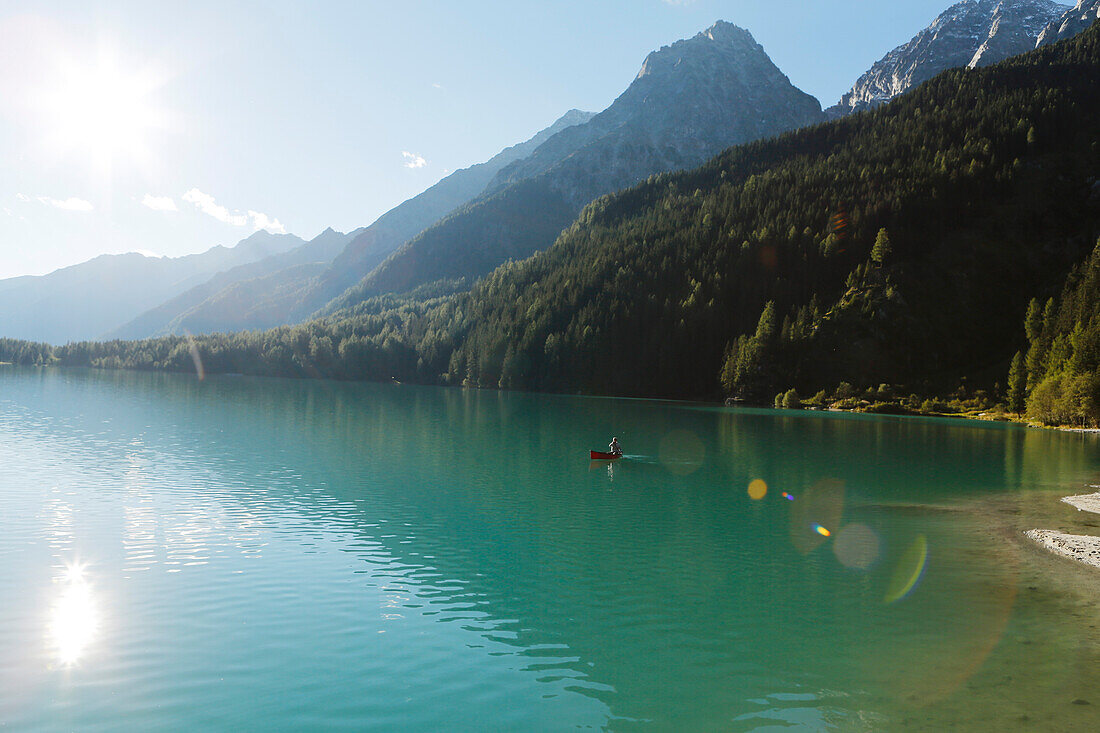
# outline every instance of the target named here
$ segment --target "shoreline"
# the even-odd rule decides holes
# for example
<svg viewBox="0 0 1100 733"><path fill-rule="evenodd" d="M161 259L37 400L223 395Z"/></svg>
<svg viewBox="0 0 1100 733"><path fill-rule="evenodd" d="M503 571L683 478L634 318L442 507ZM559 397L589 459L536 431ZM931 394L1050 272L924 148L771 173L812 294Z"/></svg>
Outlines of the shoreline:
<svg viewBox="0 0 1100 733"><path fill-rule="evenodd" d="M1091 535L1074 535L1053 530L1039 529L1031 529L1024 533L1029 539L1054 554L1095 568L1100 569L1100 537ZM1100 492L1090 494L1063 497L1061 501L1081 511L1100 514Z"/></svg>

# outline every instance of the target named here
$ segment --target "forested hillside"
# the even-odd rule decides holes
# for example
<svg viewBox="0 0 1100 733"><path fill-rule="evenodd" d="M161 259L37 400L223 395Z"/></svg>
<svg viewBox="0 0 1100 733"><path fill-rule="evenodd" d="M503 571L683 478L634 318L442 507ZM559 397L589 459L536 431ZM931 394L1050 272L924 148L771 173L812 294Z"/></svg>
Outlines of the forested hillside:
<svg viewBox="0 0 1100 733"><path fill-rule="evenodd" d="M1028 346L1014 356L1008 376L1008 396L1011 407L1017 411L1025 407L1030 418L1049 424L1096 425L1100 420L1100 243L1089 259L1071 273L1061 294L1042 303L1037 298L1030 303L1024 322Z"/></svg>
<svg viewBox="0 0 1100 733"><path fill-rule="evenodd" d="M1031 299L1045 301L1063 290L1067 274L1089 257L1100 231L1100 28L1083 35L986 69L950 71L878 110L729 150L694 172L658 175L631 189L596 200L546 252L500 267L466 294L373 299L324 320L272 331L200 338L76 345L43 353L26 344L0 344L0 361L21 348L25 360L56 359L64 364L193 370L196 353L207 371L411 380L480 386L652 396L713 398L727 394L770 404L776 393L793 387L805 395L846 382L862 387L884 383L922 394L951 390L962 382L1004 387L1012 356L1040 334L1043 367L1032 371L1033 388L1060 369L1095 371L1095 360L1064 358L1057 341L1092 332L1100 265L1079 269L1039 330L1021 328Z"/></svg>
<svg viewBox="0 0 1100 733"><path fill-rule="evenodd" d="M1022 339L1018 325L1031 296L1058 288L1066 271L1088 253L1099 229L1100 209L1092 188L1098 168L1096 137L1100 115L1100 35L1095 28L1081 38L986 69L950 71L884 108L768 141L734 148L695 172L661 177L593 204L553 248L523 263L498 270L472 293L465 315L473 325L451 361L449 377L479 385L687 397L714 395L721 370L728 393L768 402L777 390L795 386L804 394L839 383L927 383L930 389L1000 370ZM872 245L883 228L893 250L879 263L870 260ZM777 323L756 328L767 303L774 302Z"/></svg>

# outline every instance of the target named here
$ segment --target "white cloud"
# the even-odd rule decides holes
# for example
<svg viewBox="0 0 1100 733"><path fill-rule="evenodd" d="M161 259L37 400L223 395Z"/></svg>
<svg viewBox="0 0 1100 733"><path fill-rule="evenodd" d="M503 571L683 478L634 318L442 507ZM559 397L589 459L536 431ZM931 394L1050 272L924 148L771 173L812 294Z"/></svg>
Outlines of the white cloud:
<svg viewBox="0 0 1100 733"><path fill-rule="evenodd" d="M17 193L16 196L17 199L22 202L27 202L31 201L31 198L25 194L21 193Z"/></svg>
<svg viewBox="0 0 1100 733"><path fill-rule="evenodd" d="M405 168L414 169L424 168L427 164L427 161L420 155L406 151L402 151L402 155L405 161L403 164Z"/></svg>
<svg viewBox="0 0 1100 733"><path fill-rule="evenodd" d="M193 188L181 196L184 201L193 204L201 211L224 223L234 226L246 226L251 222L252 227L256 230L264 229L272 233L287 233L284 225L276 219L272 218L261 212L250 210L245 214L235 211L231 213L229 209L216 203L214 197L195 188Z"/></svg>
<svg viewBox="0 0 1100 733"><path fill-rule="evenodd" d="M84 212L92 211L95 207L89 202L79 198L73 197L63 200L61 200L46 196L38 196L40 202L62 210Z"/></svg>
<svg viewBox="0 0 1100 733"><path fill-rule="evenodd" d="M248 214L252 221L254 229L258 230L263 229L271 233L278 234L285 234L286 230L283 224L276 219L272 219L263 213L249 210Z"/></svg>
<svg viewBox="0 0 1100 733"><path fill-rule="evenodd" d="M177 212L178 208L173 198L168 196L156 196L146 193L141 201L143 205L155 211L168 212Z"/></svg>
<svg viewBox="0 0 1100 733"><path fill-rule="evenodd" d="M9 208L5 206L6 207L2 207L2 209L5 215L10 216L14 216L13 212Z"/></svg>
<svg viewBox="0 0 1100 733"><path fill-rule="evenodd" d="M183 194L182 199L186 202L194 204L199 210L220 221L235 226L245 226L248 222L248 217L243 214L231 214L227 208L217 204L213 196L200 191L195 187Z"/></svg>
<svg viewBox="0 0 1100 733"><path fill-rule="evenodd" d="M442 89L442 85L440 83L436 82L432 83L432 87L436 89Z"/></svg>

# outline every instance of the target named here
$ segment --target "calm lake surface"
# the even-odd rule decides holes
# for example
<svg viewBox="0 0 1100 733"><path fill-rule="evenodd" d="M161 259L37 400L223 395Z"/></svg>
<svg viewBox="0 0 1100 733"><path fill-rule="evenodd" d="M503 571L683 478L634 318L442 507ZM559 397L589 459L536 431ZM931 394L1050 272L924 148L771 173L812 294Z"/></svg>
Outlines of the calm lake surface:
<svg viewBox="0 0 1100 733"><path fill-rule="evenodd" d="M0 727L28 731L195 729L212 730L761 730L1002 729L1095 730L1100 726L1099 574L1031 548L1019 531L1034 526L1100 534L1096 516L1078 513L1057 500L1100 483L1100 442L1096 437L955 421L729 409L685 404L322 382L0 368ZM617 434L629 456L614 464L589 462L586 451L605 445Z"/></svg>

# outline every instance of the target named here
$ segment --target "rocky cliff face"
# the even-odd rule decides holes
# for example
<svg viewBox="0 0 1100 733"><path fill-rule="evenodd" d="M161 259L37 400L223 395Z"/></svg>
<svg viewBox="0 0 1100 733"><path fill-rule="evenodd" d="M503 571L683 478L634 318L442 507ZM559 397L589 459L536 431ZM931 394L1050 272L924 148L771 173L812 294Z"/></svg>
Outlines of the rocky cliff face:
<svg viewBox="0 0 1100 733"><path fill-rule="evenodd" d="M1073 36L1085 30L1100 17L1100 0L1079 0L1075 6L1046 26L1040 34L1036 46L1048 45Z"/></svg>
<svg viewBox="0 0 1100 733"><path fill-rule="evenodd" d="M794 87L747 31L722 21L702 32L649 54L632 84L612 105L585 124L573 126L551 137L529 156L499 171L480 200L462 209L399 249L361 284L329 306L346 308L365 296L383 292L403 292L438 279L477 278L508 259L521 259L549 245L587 203L599 196L634 184L655 173L695 166L728 147L818 122L823 118L818 100Z"/></svg>
<svg viewBox="0 0 1100 733"><path fill-rule="evenodd" d="M1066 11L1066 6L1045 0L964 0L951 7L907 43L893 50L871 67L841 99L839 103L825 112L832 118L880 105L950 68L987 66L1034 48L1040 34Z"/></svg>

